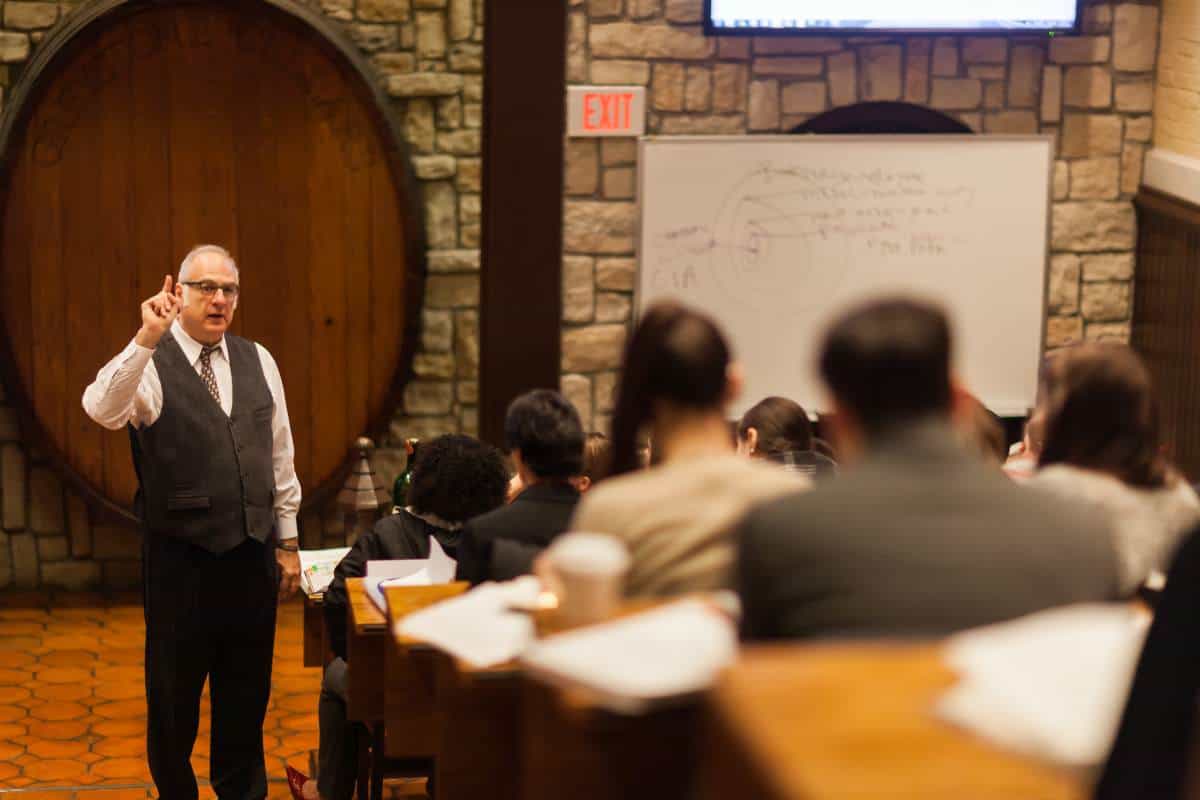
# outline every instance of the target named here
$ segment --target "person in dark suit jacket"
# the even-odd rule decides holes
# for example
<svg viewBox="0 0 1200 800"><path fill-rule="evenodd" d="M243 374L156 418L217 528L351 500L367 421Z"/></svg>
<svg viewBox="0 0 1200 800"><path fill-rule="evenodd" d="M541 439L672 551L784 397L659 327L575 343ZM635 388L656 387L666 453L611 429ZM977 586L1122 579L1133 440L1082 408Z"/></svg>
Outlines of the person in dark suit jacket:
<svg viewBox="0 0 1200 800"><path fill-rule="evenodd" d="M535 555L566 529L580 494L570 480L581 473L583 466L584 435L578 412L560 393L549 390L535 390L516 398L506 411L505 440L523 488L511 504L471 520L464 528L458 552L457 579L477 584L489 580L506 579L529 569ZM497 550L495 542L509 542Z"/></svg>
<svg viewBox="0 0 1200 800"><path fill-rule="evenodd" d="M820 360L821 375L833 396L835 432L847 469L840 478L809 493L786 497L752 511L741 524L737 576L743 607L742 634L746 640L848 635L941 635L1072 602L1113 600L1118 594L1116 564L1107 523L1088 510L1013 484L998 470L966 451L952 428L952 418L966 396L953 385L950 374L951 333L941 309L906 299L887 299L853 309L835 323L826 337Z"/></svg>
<svg viewBox="0 0 1200 800"><path fill-rule="evenodd" d="M501 453L492 446L465 435L443 435L422 446L414 465L408 497L410 505L378 521L372 530L360 536L336 568L335 575L323 597L325 624L334 657L326 667L318 707L320 731L318 784L303 784L302 797L326 800L348 800L353 794L358 758L358 737L354 724L347 722L346 703L347 657L347 579L366 575L367 561L376 560L429 558L433 539L450 558L457 558L464 523L473 517L499 507L505 499L508 477Z"/></svg>

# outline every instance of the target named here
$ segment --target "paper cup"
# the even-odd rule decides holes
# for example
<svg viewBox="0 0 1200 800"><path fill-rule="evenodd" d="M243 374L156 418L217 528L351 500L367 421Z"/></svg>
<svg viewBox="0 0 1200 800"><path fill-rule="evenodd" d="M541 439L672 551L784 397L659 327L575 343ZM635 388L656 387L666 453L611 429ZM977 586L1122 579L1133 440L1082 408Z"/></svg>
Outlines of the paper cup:
<svg viewBox="0 0 1200 800"><path fill-rule="evenodd" d="M559 612L567 625L583 625L601 621L613 617L620 607L625 576L629 567L629 555L623 544L610 535L578 532L566 534L555 540L549 551L551 563L561 583Z"/></svg>

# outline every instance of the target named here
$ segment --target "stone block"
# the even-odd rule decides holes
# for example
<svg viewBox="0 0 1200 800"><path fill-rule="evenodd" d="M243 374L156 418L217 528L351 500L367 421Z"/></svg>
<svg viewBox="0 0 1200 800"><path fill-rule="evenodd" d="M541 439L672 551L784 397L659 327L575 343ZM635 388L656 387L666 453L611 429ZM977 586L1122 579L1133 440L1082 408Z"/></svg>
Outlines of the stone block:
<svg viewBox="0 0 1200 800"><path fill-rule="evenodd" d="M631 319L632 303L630 296L622 293L606 292L597 293L595 316L596 321L601 323L626 322Z"/></svg>
<svg viewBox="0 0 1200 800"><path fill-rule="evenodd" d="M590 196L596 193L599 183L599 143L597 139L568 139L566 146L565 190L567 195L582 196Z"/></svg>
<svg viewBox="0 0 1200 800"><path fill-rule="evenodd" d="M565 204L564 225L564 243L566 252L582 254L624 254L634 252L634 235L637 219L636 205L629 202L605 202L574 200L567 200Z"/></svg>
<svg viewBox="0 0 1200 800"><path fill-rule="evenodd" d="M412 160L414 172L417 178L423 180L440 180L454 176L456 169L456 161L454 157L449 155L431 155L427 156L415 156Z"/></svg>
<svg viewBox="0 0 1200 800"><path fill-rule="evenodd" d="M1101 109L1109 107L1112 103L1113 90L1111 73L1105 67L1093 66L1073 66L1067 68L1065 72L1063 92L1066 107L1092 109Z"/></svg>
<svg viewBox="0 0 1200 800"><path fill-rule="evenodd" d="M1057 36L1050 40L1049 55L1049 61L1058 64L1097 64L1106 63L1109 59L1112 47L1112 40L1106 36Z"/></svg>
<svg viewBox="0 0 1200 800"><path fill-rule="evenodd" d="M773 131L779 129L780 121L780 98L779 81L773 80L756 80L751 82L750 87L748 113L748 131Z"/></svg>
<svg viewBox="0 0 1200 800"><path fill-rule="evenodd" d="M984 116L984 131L988 133L1003 134L1030 134L1038 132L1038 120L1033 111L1013 110L989 113Z"/></svg>
<svg viewBox="0 0 1200 800"><path fill-rule="evenodd" d="M1105 342L1123 344L1128 344L1131 336L1131 325L1127 322L1108 322L1096 323L1088 322L1085 327L1084 339L1088 342Z"/></svg>
<svg viewBox="0 0 1200 800"><path fill-rule="evenodd" d="M460 412L460 428L462 433L468 435L477 437L479 432L479 416L477 408L463 408Z"/></svg>
<svg viewBox="0 0 1200 800"><path fill-rule="evenodd" d="M1071 188L1070 195L1072 199L1095 199L1114 200L1119 196L1120 163L1116 157L1102 157L1077 160L1071 163Z"/></svg>
<svg viewBox="0 0 1200 800"><path fill-rule="evenodd" d="M469 192L481 192L482 185L481 180L481 158L466 158L458 157L457 162L457 172L455 182L455 187L458 191Z"/></svg>
<svg viewBox="0 0 1200 800"><path fill-rule="evenodd" d="M932 41L927 39L914 39L909 41L907 52L904 87L904 100L909 103L924 104L929 102Z"/></svg>
<svg viewBox="0 0 1200 800"><path fill-rule="evenodd" d="M472 4L472 0L449 0L447 18L450 38L455 41L468 39L472 38L474 31L474 16Z"/></svg>
<svg viewBox="0 0 1200 800"><path fill-rule="evenodd" d="M753 50L756 55L795 55L835 53L844 50L844 45L840 39L832 37L783 36L773 37L754 37L753 42Z"/></svg>
<svg viewBox="0 0 1200 800"><path fill-rule="evenodd" d="M452 348L453 334L452 314L448 311L427 309L422 311L422 325L421 348L429 352L448 352Z"/></svg>
<svg viewBox="0 0 1200 800"><path fill-rule="evenodd" d="M483 80L481 75L465 75L463 83L463 100L466 102L482 102L483 96Z"/></svg>
<svg viewBox="0 0 1200 800"><path fill-rule="evenodd" d="M1006 70L1004 65L986 64L976 64L967 67L967 77L976 78L987 81L1003 81L1006 76Z"/></svg>
<svg viewBox="0 0 1200 800"><path fill-rule="evenodd" d="M435 136L434 111L433 105L428 99L411 100L407 106L404 117L404 130L406 139L416 153L430 153L434 150Z"/></svg>
<svg viewBox="0 0 1200 800"><path fill-rule="evenodd" d="M0 63L15 63L27 61L30 51L30 40L28 35L24 33L8 32L0 32Z"/></svg>
<svg viewBox="0 0 1200 800"><path fill-rule="evenodd" d="M636 139L618 138L605 138L601 140L601 160L604 167L636 164L638 143Z"/></svg>
<svg viewBox="0 0 1200 800"><path fill-rule="evenodd" d="M827 57L827 77L829 84L831 106L836 107L853 104L857 99L857 59L854 52L840 52Z"/></svg>
<svg viewBox="0 0 1200 800"><path fill-rule="evenodd" d="M734 60L748 60L751 56L751 40L739 37L721 37L718 41L717 57L721 59Z"/></svg>
<svg viewBox="0 0 1200 800"><path fill-rule="evenodd" d="M456 42L449 48L448 63L450 70L454 72L466 72L475 73L482 72L483 66L483 49L481 45L464 42Z"/></svg>
<svg viewBox="0 0 1200 800"><path fill-rule="evenodd" d="M1072 253L1052 256L1050 266L1047 308L1051 314L1073 314L1079 312L1080 276L1080 258Z"/></svg>
<svg viewBox="0 0 1200 800"><path fill-rule="evenodd" d="M436 101L436 117L437 127L443 129L456 129L462 127L462 102L460 96L454 96L439 98Z"/></svg>
<svg viewBox="0 0 1200 800"><path fill-rule="evenodd" d="M68 530L71 554L75 559L91 557L92 547L90 517L87 505L77 493L71 491L66 494L67 506Z"/></svg>
<svg viewBox="0 0 1200 800"><path fill-rule="evenodd" d="M386 87L389 94L395 97L435 97L455 95L463 90L463 76L450 73L418 72L419 73L402 74L387 76Z"/></svg>
<svg viewBox="0 0 1200 800"><path fill-rule="evenodd" d="M42 564L42 581L45 586L58 587L74 591L80 591L100 587L101 573L100 564L95 562L81 561L65 561L65 562Z"/></svg>
<svg viewBox="0 0 1200 800"><path fill-rule="evenodd" d="M414 415L430 415L445 414L451 411L453 404L453 386L449 382L417 380L413 380L406 385L404 391L404 408L406 413Z"/></svg>
<svg viewBox="0 0 1200 800"><path fill-rule="evenodd" d="M35 538L32 533L9 534L9 543L11 556L13 579L13 585L19 588L33 588L39 585L39 564Z"/></svg>
<svg viewBox="0 0 1200 800"><path fill-rule="evenodd" d="M771 57L756 57L752 63L752 70L756 76L799 77L811 77L820 75L823 68L822 58L812 57L799 57L773 56Z"/></svg>
<svg viewBox="0 0 1200 800"><path fill-rule="evenodd" d="M828 108L827 87L826 83L813 81L787 84L782 89L782 109L785 114L809 114L818 113Z"/></svg>
<svg viewBox="0 0 1200 800"><path fill-rule="evenodd" d="M706 60L713 56L715 45L713 38L705 37L700 26L688 27L673 26L657 23L612 22L591 25L588 34L591 57L596 58L644 58L686 60Z"/></svg>
<svg viewBox="0 0 1200 800"><path fill-rule="evenodd" d="M621 291L633 291L637 270L637 261L631 258L599 258L596 265L596 285L598 289Z"/></svg>
<svg viewBox="0 0 1200 800"><path fill-rule="evenodd" d="M1113 66L1116 70L1130 72L1143 72L1153 70L1155 65L1159 30L1159 9L1157 5L1145 5L1130 3L1121 3L1115 7L1113 27Z"/></svg>
<svg viewBox="0 0 1200 800"><path fill-rule="evenodd" d="M623 11L624 0L587 0L587 8L588 16L593 20L597 19L619 17L622 15Z"/></svg>
<svg viewBox="0 0 1200 800"><path fill-rule="evenodd" d="M715 112L733 112L740 111L746 107L749 76L749 71L744 64L728 64L723 63L714 65L713 78L713 94L712 107Z"/></svg>
<svg viewBox="0 0 1200 800"><path fill-rule="evenodd" d="M358 18L365 22L403 22L409 20L411 13L411 0L357 0L356 7ZM435 16L442 16L440 13Z"/></svg>
<svg viewBox="0 0 1200 800"><path fill-rule="evenodd" d="M1007 87L1007 99L1009 107L1018 108L1034 108L1037 100L1039 84L1042 74L1044 52L1042 48L1034 45L1017 45L1013 47L1011 70Z"/></svg>
<svg viewBox="0 0 1200 800"><path fill-rule="evenodd" d="M427 244L434 249L452 249L458 246L457 211L457 194L452 183L445 181L423 183Z"/></svg>
<svg viewBox="0 0 1200 800"><path fill-rule="evenodd" d="M1041 110L1041 118L1044 123L1055 123L1061 120L1063 100L1062 71L1060 67L1047 66L1043 68L1042 75Z"/></svg>
<svg viewBox="0 0 1200 800"><path fill-rule="evenodd" d="M457 385L456 392L456 396L459 402L473 405L478 403L478 381L460 381Z"/></svg>
<svg viewBox="0 0 1200 800"><path fill-rule="evenodd" d="M1069 317L1051 317L1047 319L1045 343L1046 348L1056 348L1081 343L1083 334L1083 320L1077 316Z"/></svg>
<svg viewBox="0 0 1200 800"><path fill-rule="evenodd" d="M455 351L458 362L458 378L477 380L479 360L479 315L477 311L469 310L456 313L455 334Z"/></svg>
<svg viewBox="0 0 1200 800"><path fill-rule="evenodd" d="M345 21L353 20L354 15L353 0L320 0L320 6L322 11L325 15L334 19ZM69 13L70 8L64 7L64 14Z"/></svg>
<svg viewBox="0 0 1200 800"><path fill-rule="evenodd" d="M575 408L579 415L583 428L586 432L591 428L592 410L592 382L587 376L575 374L566 374L560 378L560 390L563 395Z"/></svg>
<svg viewBox="0 0 1200 800"><path fill-rule="evenodd" d="M423 439L430 439L442 434L458 432L458 422L456 418L447 416L431 417L418 417L398 416L389 424L389 435L392 440L398 442L411 437Z"/></svg>
<svg viewBox="0 0 1200 800"><path fill-rule="evenodd" d="M932 107L943 110L964 110L978 108L982 101L982 82L977 79L959 79L935 78L932 82Z"/></svg>
<svg viewBox="0 0 1200 800"><path fill-rule="evenodd" d="M1136 194L1140 188L1143 172L1145 153L1145 145L1127 142L1124 147L1121 164L1121 192L1125 194Z"/></svg>
<svg viewBox="0 0 1200 800"><path fill-rule="evenodd" d="M635 168L625 167L613 168L604 170L603 185L603 194L606 199L615 200L621 200L634 199L636 195L636 180L637 174Z"/></svg>
<svg viewBox="0 0 1200 800"><path fill-rule="evenodd" d="M619 373L615 371L596 373L593 378L595 407L598 412L605 413L610 412L615 408L616 395L619 379Z"/></svg>
<svg viewBox="0 0 1200 800"><path fill-rule="evenodd" d="M959 55L958 44L955 39L943 37L936 40L933 48L931 72L933 76L942 77L954 77L958 75L959 65Z"/></svg>
<svg viewBox="0 0 1200 800"><path fill-rule="evenodd" d="M430 251L427 255L427 265L430 272L442 273L479 271L480 267L480 251L473 249L457 249L453 250Z"/></svg>
<svg viewBox="0 0 1200 800"><path fill-rule="evenodd" d="M479 276L474 274L450 274L448 275L431 275L427 278L425 290L425 307L431 309L440 309L474 307L479 305Z"/></svg>
<svg viewBox="0 0 1200 800"><path fill-rule="evenodd" d="M458 155L479 155L481 151L481 131L465 129L463 130L438 132L436 140L438 150L447 153Z"/></svg>
<svg viewBox="0 0 1200 800"><path fill-rule="evenodd" d="M1127 282L1096 282L1098 283L1084 283L1081 295L1082 316L1086 321L1110 322L1128 319L1131 312L1131 285Z"/></svg>
<svg viewBox="0 0 1200 800"><path fill-rule="evenodd" d="M684 105L686 71L684 65L676 63L659 63L654 65L651 83L651 107L656 110L671 111L683 111Z"/></svg>
<svg viewBox="0 0 1200 800"><path fill-rule="evenodd" d="M1060 155L1065 158L1075 158L1108 155L1120 155L1122 147L1122 122L1120 117L1109 115L1067 114L1064 120L1060 141Z"/></svg>
<svg viewBox="0 0 1200 800"><path fill-rule="evenodd" d="M615 59L611 60L598 59L591 61L590 70L590 79L593 84L602 85L638 85L645 86L650 82L651 66L647 61Z"/></svg>
<svg viewBox="0 0 1200 800"><path fill-rule="evenodd" d="M418 352L414 357L413 365L414 373L418 378L429 379L449 379L454 377L456 373L456 363L454 357L448 353L432 353Z"/></svg>
<svg viewBox="0 0 1200 800"><path fill-rule="evenodd" d="M588 34L588 19L584 13L571 13L568 18L567 47L567 62L566 77L568 82L575 83L583 83L587 81L589 60L587 48Z"/></svg>
<svg viewBox="0 0 1200 800"><path fill-rule="evenodd" d="M26 528L26 465L24 451L16 444L0 445L0 502L3 506L0 520L4 529L9 531L20 530Z"/></svg>
<svg viewBox="0 0 1200 800"><path fill-rule="evenodd" d="M582 323L592 321L595 309L594 284L594 259L589 256L576 256L568 255L563 258L562 298L563 310L563 321L571 323Z"/></svg>
<svg viewBox="0 0 1200 800"><path fill-rule="evenodd" d="M98 525L94 526L93 549L93 559L100 560L136 559L140 557L142 544L142 540L138 530L132 523L121 525Z"/></svg>
<svg viewBox="0 0 1200 800"><path fill-rule="evenodd" d="M56 22L58 17L58 7L56 3L50 2L20 2L16 0L9 0L4 3L3 17L4 27L19 30L31 30L48 28Z"/></svg>
<svg viewBox="0 0 1200 800"><path fill-rule="evenodd" d="M1082 266L1082 279L1086 282L1117 281L1128 281L1133 278L1134 270L1134 253L1107 253L1103 254L1086 255L1081 258Z"/></svg>
<svg viewBox="0 0 1200 800"><path fill-rule="evenodd" d="M999 81L985 81L984 85L983 108L991 110L997 110L1005 107L1005 87L1003 83Z"/></svg>
<svg viewBox="0 0 1200 800"><path fill-rule="evenodd" d="M563 334L562 372L593 372L618 368L620 364L626 337L626 326L622 324L604 324L567 329Z"/></svg>
<svg viewBox="0 0 1200 800"><path fill-rule="evenodd" d="M43 565L49 562L61 561L67 558L69 554L69 543L66 536L38 536L36 541L40 561Z"/></svg>
<svg viewBox="0 0 1200 800"><path fill-rule="evenodd" d="M977 112L959 112L952 115L957 118L973 132L983 132L983 117L981 113Z"/></svg>
<svg viewBox="0 0 1200 800"><path fill-rule="evenodd" d="M902 70L903 52L900 45L870 45L861 49L860 98L865 101L895 101L901 99L903 89L902 84Z"/></svg>
<svg viewBox="0 0 1200 800"><path fill-rule="evenodd" d="M1083 31L1088 34L1106 33L1111 31L1113 20L1113 9L1111 5L1106 3L1099 3L1085 7L1083 15Z"/></svg>
<svg viewBox="0 0 1200 800"><path fill-rule="evenodd" d="M962 55L964 62L968 64L1006 64L1008 56L1008 40L1001 37L968 37L963 40Z"/></svg>
<svg viewBox="0 0 1200 800"><path fill-rule="evenodd" d="M1115 88L1115 110L1126 112L1149 112L1153 110L1155 94L1155 87L1152 81L1144 80L1143 81L1123 82L1117 84Z"/></svg>
<svg viewBox="0 0 1200 800"><path fill-rule="evenodd" d="M649 19L657 16L661 14L662 6L662 0L629 0L629 16L636 20Z"/></svg>
<svg viewBox="0 0 1200 800"><path fill-rule="evenodd" d="M51 469L36 466L30 471L29 482L29 527L36 534L59 534L65 531L63 489L61 480Z"/></svg>
<svg viewBox="0 0 1200 800"><path fill-rule="evenodd" d="M703 0L665 0L665 17L669 22L678 23L700 23L703 18Z"/></svg>
<svg viewBox="0 0 1200 800"><path fill-rule="evenodd" d="M1089 201L1085 202L1067 202L1054 204L1052 215L1052 248L1059 251L1094 252L1132 250L1134 246L1136 228L1133 206L1127 202L1111 202Z"/></svg>
<svg viewBox="0 0 1200 800"><path fill-rule="evenodd" d="M399 49L401 43L399 31L394 25L374 24L356 24L348 27L348 32L351 38L360 49L368 53Z"/></svg>
<svg viewBox="0 0 1200 800"><path fill-rule="evenodd" d="M686 110L696 112L705 112L710 110L712 98L712 70L706 67L690 66L687 69L684 106Z"/></svg>
<svg viewBox="0 0 1200 800"><path fill-rule="evenodd" d="M1069 195L1069 162L1057 160L1054 165L1053 188L1053 199L1056 201L1066 200Z"/></svg>

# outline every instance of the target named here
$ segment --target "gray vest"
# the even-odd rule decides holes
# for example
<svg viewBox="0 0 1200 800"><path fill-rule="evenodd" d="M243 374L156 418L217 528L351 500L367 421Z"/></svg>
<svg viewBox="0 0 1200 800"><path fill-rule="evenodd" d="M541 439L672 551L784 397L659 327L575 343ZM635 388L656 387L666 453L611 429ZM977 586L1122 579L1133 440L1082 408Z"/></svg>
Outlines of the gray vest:
<svg viewBox="0 0 1200 800"><path fill-rule="evenodd" d="M220 554L251 538L265 542L274 528L274 479L271 423L275 406L254 343L233 335L225 335L232 376L233 396L231 415L225 415L172 335L162 337L152 357L162 385L163 399L162 413L153 425L130 429L133 457L139 480L138 511L148 535L166 535L180 539Z"/></svg>

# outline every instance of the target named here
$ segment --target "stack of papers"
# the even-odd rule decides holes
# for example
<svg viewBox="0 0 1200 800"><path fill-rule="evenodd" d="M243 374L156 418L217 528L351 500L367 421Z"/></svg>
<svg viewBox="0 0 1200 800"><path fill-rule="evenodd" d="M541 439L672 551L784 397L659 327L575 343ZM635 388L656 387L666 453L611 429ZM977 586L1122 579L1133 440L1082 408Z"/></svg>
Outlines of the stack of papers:
<svg viewBox="0 0 1200 800"><path fill-rule="evenodd" d="M652 705L709 689L721 670L736 660L737 634L731 619L699 600L684 600L644 613L554 636L537 643L521 657L523 666L553 682L566 682L592 690L603 706L619 713L641 713Z"/></svg>
<svg viewBox="0 0 1200 800"><path fill-rule="evenodd" d="M540 582L530 575L505 583L487 583L467 593L410 614L398 621L396 632L401 635L426 642L477 668L491 667L514 659L534 640L535 632L532 620L527 613L513 611L513 607L531 607L536 603L541 589Z"/></svg>
<svg viewBox="0 0 1200 800"><path fill-rule="evenodd" d="M367 595L380 610L386 613L387 609L386 599L383 588L389 586L414 586L444 584L452 581L456 572L456 561L448 556L434 537L430 537L430 557L425 559L368 560L364 585Z"/></svg>
<svg viewBox="0 0 1200 800"><path fill-rule="evenodd" d="M1004 747L1061 764L1080 768L1100 764L1108 753L1120 719L1149 622L1149 616L1127 605L1084 604L1050 610L953 636L949 641L945 660L963 677L937 704L938 715Z"/></svg>
<svg viewBox="0 0 1200 800"><path fill-rule="evenodd" d="M350 547L341 547L317 550L299 550L299 555L301 570L300 582L302 590L309 596L320 594L324 592L333 578L336 566L349 551Z"/></svg>

